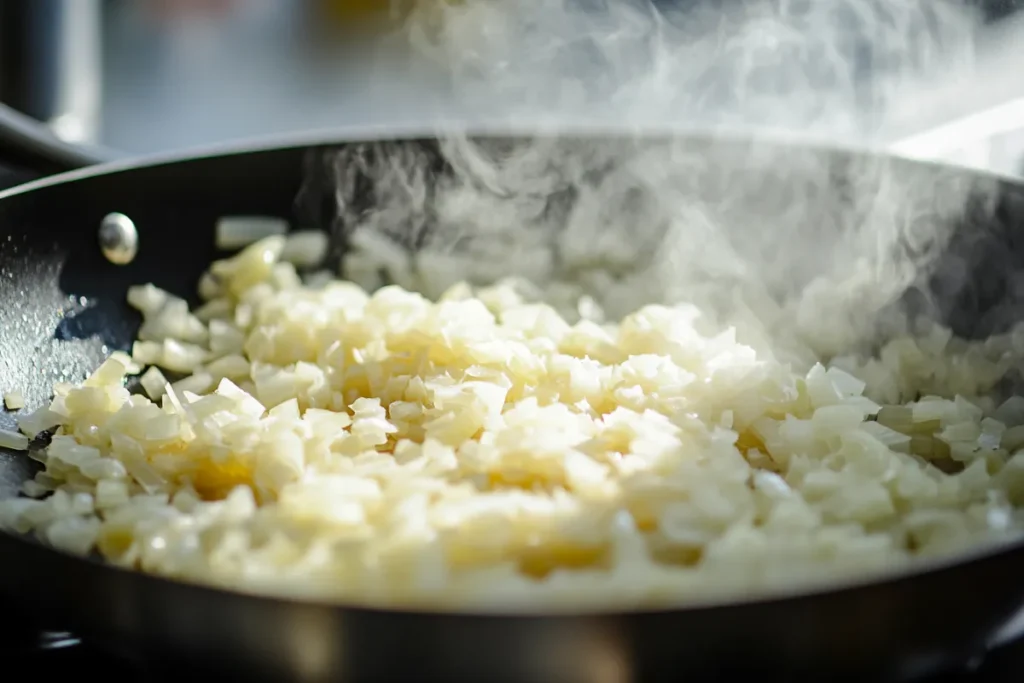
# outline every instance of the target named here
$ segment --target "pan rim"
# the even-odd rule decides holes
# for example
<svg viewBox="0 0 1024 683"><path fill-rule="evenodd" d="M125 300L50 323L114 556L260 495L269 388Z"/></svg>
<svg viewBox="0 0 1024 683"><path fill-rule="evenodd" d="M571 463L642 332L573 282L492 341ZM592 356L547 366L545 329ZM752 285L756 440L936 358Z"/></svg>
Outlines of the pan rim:
<svg viewBox="0 0 1024 683"><path fill-rule="evenodd" d="M47 187L100 176L213 158L337 146L357 142L430 140L452 135L466 135L479 138L523 138L552 137L609 139L648 138L715 140L728 144L738 144L759 142L834 155L889 158L894 161L925 168L954 170L1024 188L1024 179L1000 171L973 168L949 162L914 158L893 153L890 148L868 144L860 145L780 128L753 128L661 125L638 127L583 122L566 125L559 123L468 123L451 120L428 126L416 125L354 125L257 136L160 152L140 154L43 177L0 191L0 200Z"/></svg>
<svg viewBox="0 0 1024 683"><path fill-rule="evenodd" d="M851 145L783 130L664 126L637 129L605 124L548 125L535 123L467 124L453 121L431 126L350 126L264 136L121 159L45 177L0 192L0 200L50 187L96 177L211 158L335 146L355 142L437 139L448 134L464 134L476 137L497 137L648 138L707 139L736 144L759 142L833 154L886 157L915 166L954 170L1024 188L1024 180L1003 173L967 167L949 163L898 156L883 148ZM206 583L178 579L119 566L90 557L72 555L26 537L0 530L0 545L32 552L42 552L73 568L87 565L96 571L113 572L124 580L235 599L257 600L266 605L280 605L392 615L458 617L475 619L570 620L585 618L625 618L775 606L852 593L869 588L898 585L1024 551L1024 531L1005 541L976 547L945 557L924 559L902 567L836 581L825 580L805 588L796 587L731 598L725 597L633 608L572 606L540 611L511 611L500 608L469 608L440 609L432 607L375 605L361 602L330 601L237 590Z"/></svg>

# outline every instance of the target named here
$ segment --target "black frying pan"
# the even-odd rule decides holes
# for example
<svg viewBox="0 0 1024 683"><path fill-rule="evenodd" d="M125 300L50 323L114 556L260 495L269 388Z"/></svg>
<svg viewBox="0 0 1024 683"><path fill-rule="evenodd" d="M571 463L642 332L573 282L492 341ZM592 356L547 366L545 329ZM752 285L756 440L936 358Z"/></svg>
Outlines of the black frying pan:
<svg viewBox="0 0 1024 683"><path fill-rule="evenodd" d="M928 567L926 571L814 593L685 609L548 616L452 615L351 608L264 598L179 583L61 554L26 539L0 534L0 595L108 647L145 656L163 673L194 665L221 672L231 680L445 680L578 681L701 680L743 674L814 679L905 680L964 664L990 647L1024 603L1024 543ZM200 274L215 256L212 233L216 218L232 214L271 215L323 223L331 213L331 159L366 142L269 147L157 162L119 163L61 175L0 194L0 376L4 385L22 389L31 410L49 399L53 380L84 376L112 349L128 349L140 319L123 301L128 285L149 282L189 297ZM991 325L989 312L1018 304L1009 282L1024 258L1016 245L1024 217L1024 189L1016 183L959 170L867 155L757 142L781 157L811 160L827 166L829 193L847 193L850 169L868 162L890 164L902 175L920 177L941 197L951 182L983 185L995 190L994 203L970 199L956 215L955 278L938 278L952 304L936 312L967 336ZM118 211L132 218L141 235L138 257L128 265L113 265L102 255L96 234L103 216ZM749 166L749 155L733 153L753 142L695 135L674 140L711 158L708 175L765 172ZM33 470L24 455L0 452L0 497L12 496ZM78 165L89 159L42 146L21 160L47 156L40 170ZM762 191L782 198L798 178L796 166L765 175ZM373 188L363 178L351 199L357 213L374 200ZM404 139L387 143L435 155L437 143L429 139ZM0 426L12 428L12 415L0 413ZM747 198L761 212L761 194ZM83 296L88 307L74 305Z"/></svg>

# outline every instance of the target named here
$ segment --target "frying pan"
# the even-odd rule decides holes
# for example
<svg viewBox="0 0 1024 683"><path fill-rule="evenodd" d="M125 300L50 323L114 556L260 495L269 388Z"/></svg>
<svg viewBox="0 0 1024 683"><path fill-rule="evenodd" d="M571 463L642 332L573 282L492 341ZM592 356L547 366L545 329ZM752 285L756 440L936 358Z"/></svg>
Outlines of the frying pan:
<svg viewBox="0 0 1024 683"><path fill-rule="evenodd" d="M776 680L910 680L973 661L999 640L1024 604L1024 542L977 552L901 574L819 590L677 609L533 615L446 614L351 607L260 597L172 581L63 554L25 538L0 533L0 595L50 623L57 622L106 648L146 658L156 672L177 676L199 669L233 680L274 681L376 680L617 681L720 679L730 675L760 675ZM333 189L327 161L356 145L378 144L371 130L341 139L312 138L174 158L114 162L52 176L0 193L0 376L4 386L22 390L30 411L49 399L53 381L85 376L113 349L128 349L141 320L124 302L129 285L150 282L191 299L202 270L217 256L212 229L218 216L246 214L282 217L304 225L330 226ZM750 168L749 146L772 150L772 158L800 158L828 171L828 191L841 196L852 168L879 163L924 182L939 199L951 183L988 188L967 198L953 216L955 237L936 271L955 270L958 276L929 279L951 303L935 313L965 336L994 332L991 311L1013 311L1019 302L1012 275L1024 262L1019 236L1024 225L1024 188L1014 180L865 153L695 133L672 138L711 160L708 173L762 173L765 181L744 200L760 213L765 196L780 197L797 181L792 169L772 173ZM27 135L2 137L9 151L20 144L19 160L43 172L82 165L97 157L51 144L34 128ZM139 232L139 252L127 266L110 263L98 246L98 227L111 211L129 216ZM11 496L34 469L25 455L0 451L0 498ZM429 137L390 137L385 144L436 154L437 142ZM351 200L366 209L374 193L366 177ZM578 134L580 144L605 144L612 135ZM3 413L0 427L13 428L13 415Z"/></svg>

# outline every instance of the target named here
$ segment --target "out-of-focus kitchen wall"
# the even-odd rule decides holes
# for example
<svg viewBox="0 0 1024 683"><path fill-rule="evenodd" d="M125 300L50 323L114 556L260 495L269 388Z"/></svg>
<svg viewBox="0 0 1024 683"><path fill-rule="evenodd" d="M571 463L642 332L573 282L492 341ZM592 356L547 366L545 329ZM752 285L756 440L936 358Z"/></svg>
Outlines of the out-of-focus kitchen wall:
<svg viewBox="0 0 1024 683"><path fill-rule="evenodd" d="M101 43L102 0L0 0L0 101L51 126L62 138L74 142L95 142L99 133L102 86Z"/></svg>
<svg viewBox="0 0 1024 683"><path fill-rule="evenodd" d="M107 0L104 5L102 142L109 147L135 152L150 152L289 131L353 125L416 124L433 115L441 85L436 77L409 60L400 50L383 48L379 43L380 25L388 20L387 2L380 0Z"/></svg>
<svg viewBox="0 0 1024 683"><path fill-rule="evenodd" d="M381 36L398 20L390 15L392 6L415 3L463 3L477 0L0 0L0 100L48 123L65 138L101 144L130 153L154 152L292 131L353 126L424 126L441 117L472 118L473 112L454 106L444 78L421 58L412 58L402 41L382 41ZM1024 133L1001 131L999 141L983 140L987 124L973 126L968 136L957 121L1000 109L1024 93L1015 76L1020 67L992 68L1009 59L999 55L964 83L942 77L906 102L906 111L895 117L891 138L896 146L916 156L932 155L1000 170L1016 170L1024 156ZM990 23L1019 9L1024 0L962 0L967 4L981 5ZM688 11L700 7L722 8L750 0L650 0L660 7ZM1024 128L1023 104L1001 118L1001 129ZM1021 31L1006 43L1024 45L1024 22ZM854 56L863 37L850 36ZM573 0L581 6L609 0ZM951 156L947 152L957 146L966 148ZM944 127L951 122L960 126L951 132Z"/></svg>
<svg viewBox="0 0 1024 683"><path fill-rule="evenodd" d="M100 143L130 152L148 152L294 130L355 125L421 125L444 115L470 116L472 112L454 111L440 75L408 56L398 44L384 49L378 42L381 23L387 24L389 0L104 0L103 5L103 106L100 121ZM1018 171L1024 148L1002 135L998 143L966 141L949 159L1002 171ZM970 101L966 111L944 117L949 101L976 99L953 97L915 109L895 134L898 139L973 113ZM1016 12L1024 0L963 0L980 7L990 24ZM732 0L654 0L656 5L682 8L712 5L723 7ZM985 109L1002 104L996 96L993 101L975 102L976 109ZM1017 96L1013 88L995 88L1006 98ZM438 2L464 2L468 0L428 0ZM939 147L926 142L926 152ZM1013 152L997 153L1009 146Z"/></svg>

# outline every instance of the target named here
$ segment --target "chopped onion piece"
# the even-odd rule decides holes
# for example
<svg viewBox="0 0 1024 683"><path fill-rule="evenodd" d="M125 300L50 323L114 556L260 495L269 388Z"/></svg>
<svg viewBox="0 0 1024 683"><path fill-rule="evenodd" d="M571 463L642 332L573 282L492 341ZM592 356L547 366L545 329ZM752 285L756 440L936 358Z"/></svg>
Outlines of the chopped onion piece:
<svg viewBox="0 0 1024 683"><path fill-rule="evenodd" d="M212 322L216 319L225 317L230 315L233 307L232 302L226 298L211 298L208 302L196 310L194 314L197 319L206 322Z"/></svg>
<svg viewBox="0 0 1024 683"><path fill-rule="evenodd" d="M24 408L26 404L23 394L19 391L11 391L4 394L3 400L6 408L11 411L15 411Z"/></svg>
<svg viewBox="0 0 1024 683"><path fill-rule="evenodd" d="M163 306L170 295L165 291L151 284L136 286L129 287L127 294L127 300L129 305L141 312L145 316L156 314Z"/></svg>
<svg viewBox="0 0 1024 683"><path fill-rule="evenodd" d="M1000 441L1000 447L1010 452L1015 452L1024 446L1024 425L1018 425L1005 430L1002 434Z"/></svg>
<svg viewBox="0 0 1024 683"><path fill-rule="evenodd" d="M267 409L255 398L244 391L228 379L225 378L220 381L216 390L217 394L234 400L238 405L240 413L256 418L263 416Z"/></svg>
<svg viewBox="0 0 1024 683"><path fill-rule="evenodd" d="M223 295L223 287L220 279L210 272L206 272L200 279L197 288L200 298L207 302L209 302ZM198 309L195 314L203 320Z"/></svg>
<svg viewBox="0 0 1024 683"><path fill-rule="evenodd" d="M199 346L178 341L174 339L164 339L162 346L159 362L155 363L168 370L176 372L192 372L206 360L209 354L206 350Z"/></svg>
<svg viewBox="0 0 1024 683"><path fill-rule="evenodd" d="M231 216L219 218L215 228L215 239L216 247L221 250L233 250L242 248L269 237L279 235L285 235L289 229L288 221L274 217L252 216Z"/></svg>
<svg viewBox="0 0 1024 683"><path fill-rule="evenodd" d="M329 238L325 232L317 230L305 230L294 232L288 235L280 257L282 261L288 262L300 268L312 268L318 266L323 262L327 255L329 244Z"/></svg>
<svg viewBox="0 0 1024 683"><path fill-rule="evenodd" d="M163 347L161 343L152 341L135 341L133 345L132 356L133 360L142 365L152 365L161 363L163 353Z"/></svg>
<svg viewBox="0 0 1024 683"><path fill-rule="evenodd" d="M140 379L140 383L143 389L151 400L158 401L163 395L168 381L161 371L156 366L152 366L144 373Z"/></svg>
<svg viewBox="0 0 1024 683"><path fill-rule="evenodd" d="M29 438L22 434L4 429L0 429L0 448L4 448L12 450L23 451L27 450L29 445Z"/></svg>
<svg viewBox="0 0 1024 683"><path fill-rule="evenodd" d="M99 533L100 527L99 519L91 517L67 516L53 522L46 530L46 541L55 548L77 555L86 555L92 547Z"/></svg>
<svg viewBox="0 0 1024 683"><path fill-rule="evenodd" d="M128 486L126 482L118 480L101 480L97 483L96 492L96 508L102 509L119 507L127 503L130 499Z"/></svg>
<svg viewBox="0 0 1024 683"><path fill-rule="evenodd" d="M243 350L246 339L243 332L229 323L219 320L215 320L210 322L209 329L210 336L209 343L211 352L218 356L230 354L240 354Z"/></svg>
<svg viewBox="0 0 1024 683"><path fill-rule="evenodd" d="M896 431L904 433L910 433L914 427L913 412L911 408L907 406L885 405L880 408L877 414L877 422Z"/></svg>
<svg viewBox="0 0 1024 683"><path fill-rule="evenodd" d="M126 373L129 365L118 358L109 357L86 379L84 386L90 387L119 386L123 385Z"/></svg>
<svg viewBox="0 0 1024 683"><path fill-rule="evenodd" d="M242 381L250 378L250 363L245 357L239 354L232 354L223 356L207 364L206 371L215 378L215 382L225 378L235 381Z"/></svg>
<svg viewBox="0 0 1024 683"><path fill-rule="evenodd" d="M174 383L173 386L175 390L182 393L187 392L195 394L200 394L204 393L214 386L214 379L212 375L206 372L198 372Z"/></svg>
<svg viewBox="0 0 1024 683"><path fill-rule="evenodd" d="M947 425L936 436L947 443L961 442L975 444L981 435L981 426L973 421Z"/></svg>
<svg viewBox="0 0 1024 683"><path fill-rule="evenodd" d="M912 437L897 431L877 422L866 422L862 425L862 429L892 450L906 453L910 451L910 446Z"/></svg>
<svg viewBox="0 0 1024 683"><path fill-rule="evenodd" d="M130 355L122 351L115 351L110 354L110 358L120 362L126 369L126 374L135 375L142 372L143 367L134 362Z"/></svg>
<svg viewBox="0 0 1024 683"><path fill-rule="evenodd" d="M992 418L1010 427L1014 427L1024 425L1024 397L1020 396L1013 396L1008 399L993 412Z"/></svg>
<svg viewBox="0 0 1024 683"><path fill-rule="evenodd" d="M26 415L18 416L16 419L19 429L30 438L34 438L39 434L61 424L61 416L53 412L47 406Z"/></svg>
<svg viewBox="0 0 1024 683"><path fill-rule="evenodd" d="M24 481L20 489L24 495L33 498L40 498L46 495L52 491L51 488L33 479Z"/></svg>

